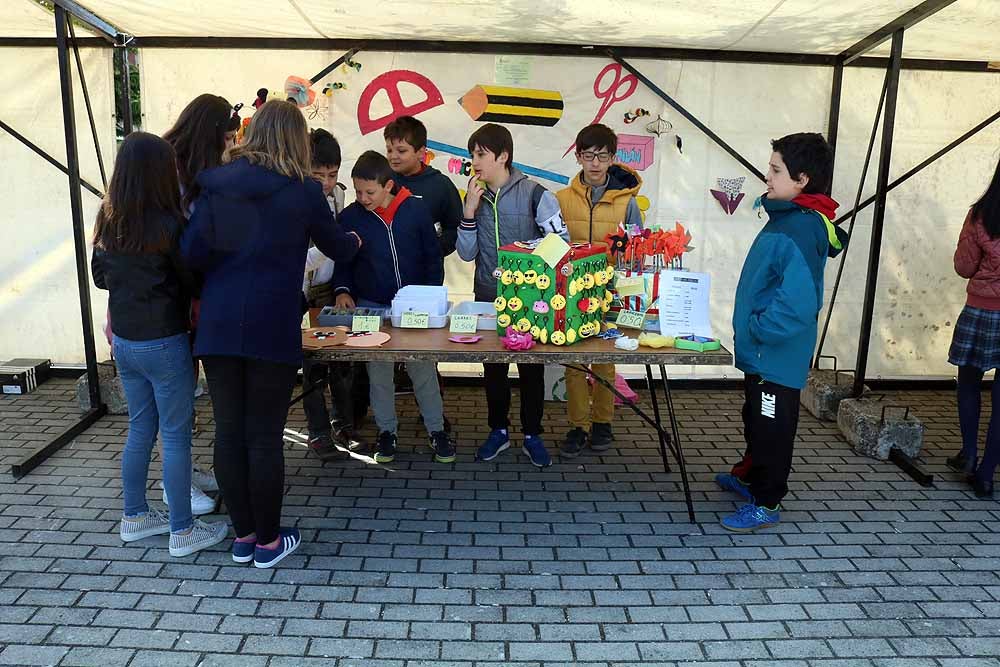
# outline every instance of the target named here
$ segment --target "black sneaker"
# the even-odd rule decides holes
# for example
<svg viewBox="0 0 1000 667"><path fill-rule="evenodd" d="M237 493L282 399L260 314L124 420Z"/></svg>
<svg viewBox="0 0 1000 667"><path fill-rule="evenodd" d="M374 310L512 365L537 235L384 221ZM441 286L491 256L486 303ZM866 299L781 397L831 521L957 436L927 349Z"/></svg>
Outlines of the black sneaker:
<svg viewBox="0 0 1000 667"><path fill-rule="evenodd" d="M375 461L378 463L390 463L394 461L397 445L397 438L396 434L389 432L381 432L378 437L376 447Z"/></svg>
<svg viewBox="0 0 1000 667"><path fill-rule="evenodd" d="M976 458L968 458L960 451L956 456L946 459L946 465L952 470L970 478L975 472L976 468Z"/></svg>
<svg viewBox="0 0 1000 667"><path fill-rule="evenodd" d="M591 428L590 437L590 447L596 451L605 451L613 447L614 441L611 425L606 423L594 423Z"/></svg>
<svg viewBox="0 0 1000 667"><path fill-rule="evenodd" d="M454 444L449 435L443 431L439 431L431 434L430 441L430 445L434 453L434 461L440 463L453 463L456 459L456 453Z"/></svg>
<svg viewBox="0 0 1000 667"><path fill-rule="evenodd" d="M587 435L585 431L577 426L568 432L560 450L560 456L572 459L580 455L586 443Z"/></svg>
<svg viewBox="0 0 1000 667"><path fill-rule="evenodd" d="M977 476L972 479L973 490L976 497L987 499L992 498L994 494L994 485L992 480L984 480Z"/></svg>
<svg viewBox="0 0 1000 667"><path fill-rule="evenodd" d="M348 453L344 452L336 447L330 435L326 434L319 436L310 438L308 444L311 451L323 462L327 462L346 459L350 457Z"/></svg>

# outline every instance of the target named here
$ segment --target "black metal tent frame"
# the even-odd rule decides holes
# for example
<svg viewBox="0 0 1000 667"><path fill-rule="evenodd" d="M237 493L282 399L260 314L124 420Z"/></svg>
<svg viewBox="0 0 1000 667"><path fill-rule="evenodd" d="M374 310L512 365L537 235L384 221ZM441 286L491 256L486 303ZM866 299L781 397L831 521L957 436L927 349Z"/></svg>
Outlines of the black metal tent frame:
<svg viewBox="0 0 1000 667"><path fill-rule="evenodd" d="M854 208L837 221L850 217L852 226L858 211L875 203L854 389L855 396L862 392L868 357L887 193L1000 118L1000 110L966 132L891 183L889 172L900 73L903 69L960 72L1000 73L985 61L958 61L902 58L904 32L957 0L927 0L837 55L670 48L417 40L354 40L294 38L129 37L74 0L54 0L56 38L0 38L0 46L33 47L57 47L67 161L64 166L0 119L1 128L68 176L81 315L91 408L76 424L11 467L12 475L18 480L107 413L100 397L81 197L81 187L100 197L102 192L80 177L69 49L73 48L99 162L101 153L78 50L80 46L114 48L121 78L116 101L125 135L132 129L127 48L175 48L341 50L348 52L323 73L327 72L356 51L436 52L612 58L646 86L760 180L765 176L725 141L628 61L632 59L676 60L833 67L827 139L836 149L844 68L848 66L886 69L886 77L863 171L867 172L880 116L884 113L876 193L861 203L862 178ZM76 39L70 18L89 26L100 37ZM866 58L865 54L891 39L890 58ZM840 276L839 272L826 324L832 312ZM821 353L826 331L825 325L819 348Z"/></svg>

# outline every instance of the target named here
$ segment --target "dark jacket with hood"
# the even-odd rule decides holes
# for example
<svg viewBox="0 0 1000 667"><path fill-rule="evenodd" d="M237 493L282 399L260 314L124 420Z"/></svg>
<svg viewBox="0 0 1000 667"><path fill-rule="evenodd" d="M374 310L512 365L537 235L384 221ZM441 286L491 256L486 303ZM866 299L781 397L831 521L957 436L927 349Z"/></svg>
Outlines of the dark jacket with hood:
<svg viewBox="0 0 1000 667"><path fill-rule="evenodd" d="M181 254L191 267L204 274L199 324L194 351L196 356L216 355L244 357L297 365L301 363L301 293L306 254L311 238L322 252L336 262L349 261L358 250L358 239L344 232L336 222L318 183L309 178L302 182L240 159L232 163L202 172L197 179L202 190L181 241Z"/></svg>
<svg viewBox="0 0 1000 667"><path fill-rule="evenodd" d="M462 201L457 189L449 177L429 165L424 165L420 172L412 176L396 174L393 179L397 186L404 187L410 191L412 197L422 200L430 214L437 231L442 259L455 251L458 231L463 215Z"/></svg>
<svg viewBox="0 0 1000 667"><path fill-rule="evenodd" d="M824 195L799 196L793 201L768 200L765 194L759 201L770 218L754 241L746 257L736 291L733 319L736 366L745 373L760 375L764 380L799 390L804 386L817 335L817 319L822 306L824 269L828 257L836 256L847 243L847 233L831 223L838 203Z"/></svg>
<svg viewBox="0 0 1000 667"><path fill-rule="evenodd" d="M441 285L443 281L443 264L435 231L430 215L421 200L412 197L408 189L401 188L387 207L369 211L356 202L345 208L340 217L344 230L356 232L364 242L362 248L351 262L336 262L333 283L336 294L349 293L355 301L364 300L388 306L399 289L407 285Z"/></svg>
<svg viewBox="0 0 1000 667"><path fill-rule="evenodd" d="M170 244L162 252L148 253L109 252L100 248L94 248L91 264L94 283L98 288L109 290L109 312L113 333L121 338L134 341L152 340L187 332L190 324L189 315L191 297L196 293L195 278L179 258L178 244L182 229L181 221L162 213L159 217L147 224L146 229L158 239L162 229Z"/></svg>

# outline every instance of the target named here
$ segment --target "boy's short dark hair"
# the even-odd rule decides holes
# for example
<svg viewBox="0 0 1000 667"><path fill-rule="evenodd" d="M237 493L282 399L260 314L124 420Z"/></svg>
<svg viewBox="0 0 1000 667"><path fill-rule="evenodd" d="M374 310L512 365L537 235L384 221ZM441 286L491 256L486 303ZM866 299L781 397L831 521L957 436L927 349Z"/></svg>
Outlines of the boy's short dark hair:
<svg viewBox="0 0 1000 667"><path fill-rule="evenodd" d="M508 154L508 160L505 166L508 171L512 169L513 159L513 140L509 130L503 126L492 123L487 123L478 128L468 139L468 150L471 155L476 147L492 152L497 158L505 150Z"/></svg>
<svg viewBox="0 0 1000 667"><path fill-rule="evenodd" d="M395 119L385 127L383 134L384 140L391 141L397 140L406 142L416 150L426 147L427 139L427 131L425 125L419 120L411 116L400 116Z"/></svg>
<svg viewBox="0 0 1000 667"><path fill-rule="evenodd" d="M351 177L363 180L372 180L377 181L382 187L395 176L388 161L384 156L377 152L369 149L360 155L352 169L351 173Z"/></svg>
<svg viewBox="0 0 1000 667"><path fill-rule="evenodd" d="M794 133L771 142L773 152L780 153L791 178L798 179L801 174L806 174L810 180L802 192L812 194L825 194L829 192L832 177L834 157L833 149L820 133Z"/></svg>
<svg viewBox="0 0 1000 667"><path fill-rule="evenodd" d="M604 149L613 154L617 152L617 136L612 129L602 124L596 123L587 126L580 131L577 136L575 142L575 150L579 152L589 149Z"/></svg>
<svg viewBox="0 0 1000 667"><path fill-rule="evenodd" d="M321 128L317 128L310 131L311 157L313 166L329 166L340 167L342 160L341 148L336 138L329 132Z"/></svg>

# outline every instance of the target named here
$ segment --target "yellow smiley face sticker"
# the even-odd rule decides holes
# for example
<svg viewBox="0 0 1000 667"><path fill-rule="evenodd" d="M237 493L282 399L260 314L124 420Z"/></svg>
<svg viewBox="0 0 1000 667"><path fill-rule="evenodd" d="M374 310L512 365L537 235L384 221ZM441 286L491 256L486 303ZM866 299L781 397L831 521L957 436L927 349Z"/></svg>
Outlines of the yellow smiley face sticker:
<svg viewBox="0 0 1000 667"><path fill-rule="evenodd" d="M593 274L587 273L582 278L582 283L583 289L592 289L595 285L595 278Z"/></svg>
<svg viewBox="0 0 1000 667"><path fill-rule="evenodd" d="M507 302L507 307L512 311L516 312L521 310L523 306L523 303L520 298L516 297L511 297Z"/></svg>
<svg viewBox="0 0 1000 667"><path fill-rule="evenodd" d="M512 284L514 280L513 272L508 269L503 272L500 279L503 285L508 286Z"/></svg>
<svg viewBox="0 0 1000 667"><path fill-rule="evenodd" d="M538 277L538 273L533 270L529 270L523 273L523 277L524 283L530 285L535 284Z"/></svg>
<svg viewBox="0 0 1000 667"><path fill-rule="evenodd" d="M566 342L566 336L563 332L559 331L554 331L551 336L551 342L557 346L562 345Z"/></svg>
<svg viewBox="0 0 1000 667"><path fill-rule="evenodd" d="M524 318L520 318L514 326L515 329L520 332L527 332L531 329L531 324L528 319Z"/></svg>
<svg viewBox="0 0 1000 667"><path fill-rule="evenodd" d="M565 339L567 344L571 344L575 342L577 338L577 333L575 329L571 328L566 331Z"/></svg>
<svg viewBox="0 0 1000 667"><path fill-rule="evenodd" d="M559 311L564 309L566 305L566 298L563 296L558 294L551 297L550 304L553 310Z"/></svg>
<svg viewBox="0 0 1000 667"><path fill-rule="evenodd" d="M605 301L601 301L600 310L601 308L602 313L606 313L610 311L610 305L609 303Z"/></svg>
<svg viewBox="0 0 1000 667"><path fill-rule="evenodd" d="M546 344L548 341L548 334L546 329L541 329L539 334L538 339L542 344Z"/></svg>
<svg viewBox="0 0 1000 667"><path fill-rule="evenodd" d="M547 275L543 274L537 276L535 283L538 289L543 291L549 288L551 284L551 278Z"/></svg>
<svg viewBox="0 0 1000 667"><path fill-rule="evenodd" d="M514 282L516 285L520 285L524 284L525 278L524 273L519 270L514 272L513 277Z"/></svg>
<svg viewBox="0 0 1000 667"><path fill-rule="evenodd" d="M593 297L589 299L589 303L587 309L587 313L592 314L596 312L600 307L602 303L599 299Z"/></svg>
<svg viewBox="0 0 1000 667"><path fill-rule="evenodd" d="M579 286L577 280L573 280L569 282L567 290L570 296L575 296L579 290Z"/></svg>
<svg viewBox="0 0 1000 667"><path fill-rule="evenodd" d="M587 322L580 326L579 331L581 338L585 338L595 334L596 330L600 326L595 322Z"/></svg>
<svg viewBox="0 0 1000 667"><path fill-rule="evenodd" d="M501 312L506 309L507 305L507 300L502 296L498 296L494 301L494 307L497 312Z"/></svg>
<svg viewBox="0 0 1000 667"><path fill-rule="evenodd" d="M604 294L604 302L606 305L610 305L612 303L613 299L613 293L610 291L606 290Z"/></svg>
<svg viewBox="0 0 1000 667"><path fill-rule="evenodd" d="M529 332L534 339L538 340L540 336L542 330L536 325L530 328Z"/></svg>
<svg viewBox="0 0 1000 667"><path fill-rule="evenodd" d="M508 314L504 313L497 316L497 324L501 327L506 327L510 325L511 321L511 317Z"/></svg>
<svg viewBox="0 0 1000 667"><path fill-rule="evenodd" d="M606 274L603 269L597 271L594 275L594 281L597 286L603 286L607 283L607 278Z"/></svg>

